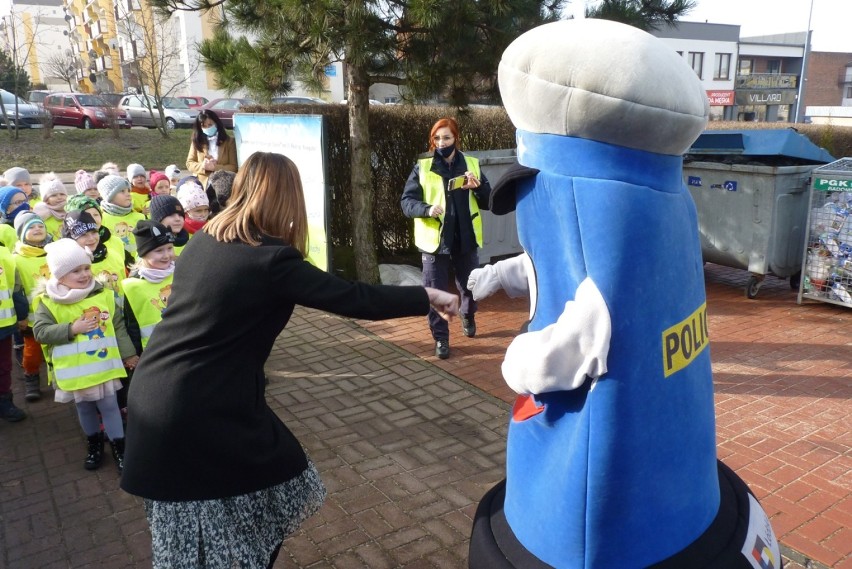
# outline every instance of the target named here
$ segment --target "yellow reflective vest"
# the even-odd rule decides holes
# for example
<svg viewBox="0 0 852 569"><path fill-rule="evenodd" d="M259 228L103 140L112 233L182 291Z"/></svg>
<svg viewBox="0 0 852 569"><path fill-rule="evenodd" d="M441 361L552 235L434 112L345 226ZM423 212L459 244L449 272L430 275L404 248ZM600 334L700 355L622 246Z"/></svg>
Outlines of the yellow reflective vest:
<svg viewBox="0 0 852 569"><path fill-rule="evenodd" d="M136 260L136 244L132 231L135 227L137 223L146 218L140 213L133 211L123 216L117 216L104 211L102 218L102 224L109 229L111 236L110 240L107 244L108 247L112 246L112 240L118 240L122 242L125 250L132 255L134 260Z"/></svg>
<svg viewBox="0 0 852 569"><path fill-rule="evenodd" d="M171 293L173 274L158 283L153 283L138 277L132 277L125 280L123 285L126 302L132 310L140 329L141 343L144 350L147 345L148 341L155 327L162 319L163 312L167 306Z"/></svg>
<svg viewBox="0 0 852 569"><path fill-rule="evenodd" d="M15 285L15 263L11 254L4 246L0 250L0 327L7 327L13 325L17 322L17 317L14 305L13 297L13 293Z"/></svg>
<svg viewBox="0 0 852 569"><path fill-rule="evenodd" d="M50 276L45 253L40 256L28 256L22 253L15 252L14 260L22 287L29 304L28 324L31 328L33 324L33 316L36 307L34 301L37 296L35 291L38 281L43 278L47 280Z"/></svg>
<svg viewBox="0 0 852 569"><path fill-rule="evenodd" d="M446 211L446 191L443 178L439 175L431 171L433 158L429 157L419 160L419 182L423 190L423 202L433 205L439 205ZM419 218L414 218L414 237L415 245L424 252L435 252L439 247L444 218L443 214L436 218L429 217ZM473 191L468 191L470 215L477 246L482 248L482 217ZM473 172L479 179L480 171L478 159L468 156L464 156L466 162L467 170Z"/></svg>
<svg viewBox="0 0 852 569"><path fill-rule="evenodd" d="M93 276L107 288L113 291L118 295L122 295L122 283L126 278L126 272L124 264L124 250L121 248L115 248L111 249L107 247L107 256L102 260L91 265L91 269Z"/></svg>
<svg viewBox="0 0 852 569"><path fill-rule="evenodd" d="M72 304L60 304L52 300L45 294L39 295L39 300L51 313L57 323L70 323L76 320L83 314L88 318L97 318L100 326L90 333L77 334L72 342L46 346L46 358L49 364L52 379L56 381L59 388L65 391L74 391L98 385L114 379L126 377L126 373L118 347L113 322L116 311L114 291L104 288L99 293Z"/></svg>

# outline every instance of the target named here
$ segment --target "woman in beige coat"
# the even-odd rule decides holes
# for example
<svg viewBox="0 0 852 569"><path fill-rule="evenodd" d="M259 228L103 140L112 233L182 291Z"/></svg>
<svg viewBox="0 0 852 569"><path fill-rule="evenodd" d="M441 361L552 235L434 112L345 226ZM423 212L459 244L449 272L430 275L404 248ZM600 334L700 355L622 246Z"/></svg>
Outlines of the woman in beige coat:
<svg viewBox="0 0 852 569"><path fill-rule="evenodd" d="M221 120L213 110L203 110L198 113L194 124L192 139L186 165L191 174L197 177L204 187L206 187L208 178L211 173L218 170L237 172L237 157L235 140L228 135Z"/></svg>

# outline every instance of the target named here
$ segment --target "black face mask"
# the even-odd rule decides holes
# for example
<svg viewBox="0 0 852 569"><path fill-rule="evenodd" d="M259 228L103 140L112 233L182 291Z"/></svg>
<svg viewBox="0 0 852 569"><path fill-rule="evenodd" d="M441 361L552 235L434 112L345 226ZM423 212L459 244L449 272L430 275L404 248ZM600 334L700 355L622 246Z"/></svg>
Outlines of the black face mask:
<svg viewBox="0 0 852 569"><path fill-rule="evenodd" d="M449 146L441 148L436 148L436 149L440 156L444 158L448 158L455 150L455 144Z"/></svg>

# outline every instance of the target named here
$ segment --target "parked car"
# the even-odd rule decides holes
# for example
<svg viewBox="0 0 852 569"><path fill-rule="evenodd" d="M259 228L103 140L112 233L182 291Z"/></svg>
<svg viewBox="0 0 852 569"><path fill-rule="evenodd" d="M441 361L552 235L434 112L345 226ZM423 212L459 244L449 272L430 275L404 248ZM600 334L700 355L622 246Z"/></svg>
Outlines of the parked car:
<svg viewBox="0 0 852 569"><path fill-rule="evenodd" d="M51 93L47 90L32 90L27 92L27 101L32 104L41 107L45 97Z"/></svg>
<svg viewBox="0 0 852 569"><path fill-rule="evenodd" d="M329 104L325 100L316 97L300 96L282 96L278 97L273 97L271 101L274 104Z"/></svg>
<svg viewBox="0 0 852 569"><path fill-rule="evenodd" d="M67 125L86 129L99 128L109 128L113 120L119 128L131 128L133 122L125 111L112 105L98 95L79 93L53 93L44 98L44 107L52 116L55 125Z"/></svg>
<svg viewBox="0 0 852 569"><path fill-rule="evenodd" d="M176 97L181 100L185 103L191 108L197 109L208 103L209 101L206 97L194 96L181 96L183 97Z"/></svg>
<svg viewBox="0 0 852 569"><path fill-rule="evenodd" d="M116 93L108 92L106 93L98 93L98 96L108 102L112 106L117 106L121 99L131 93Z"/></svg>
<svg viewBox="0 0 852 569"><path fill-rule="evenodd" d="M254 100L246 98L220 98L209 102L201 107L201 109L214 111L226 128L233 128L233 115L240 110L240 107L257 104Z"/></svg>
<svg viewBox="0 0 852 569"><path fill-rule="evenodd" d="M20 97L16 97L13 93L0 89L0 97L2 100L6 116L6 120L0 119L0 128L5 128L7 120L10 127L16 125L19 129L28 128L40 128L44 127L50 117L39 106L29 103Z"/></svg>
<svg viewBox="0 0 852 569"><path fill-rule="evenodd" d="M160 115L155 98L143 95L127 95L120 100L118 106L129 114L134 126L142 126L154 128L160 125ZM166 128L170 130L177 128L191 128L198 113L197 109L190 109L188 105L178 98L165 96L162 100L163 112Z"/></svg>

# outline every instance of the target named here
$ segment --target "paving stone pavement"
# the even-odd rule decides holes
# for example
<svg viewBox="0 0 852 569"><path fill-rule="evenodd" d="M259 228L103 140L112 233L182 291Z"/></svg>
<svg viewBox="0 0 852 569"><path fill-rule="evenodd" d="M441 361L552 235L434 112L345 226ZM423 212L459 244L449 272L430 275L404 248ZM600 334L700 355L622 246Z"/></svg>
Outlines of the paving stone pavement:
<svg viewBox="0 0 852 569"><path fill-rule="evenodd" d="M268 362L268 402L299 438L318 467L330 494L325 505L286 545L275 567L325 568L466 567L468 538L476 505L486 490L503 477L507 405L419 358L361 329L355 322L306 309L298 309L286 330L279 338ZM18 369L13 382L16 402L31 415L21 423L0 425L0 567L12 569L47 568L108 568L151 567L150 540L141 501L118 489L118 473L109 457L97 472L82 469L85 444L73 407L48 400L26 404Z"/></svg>
<svg viewBox="0 0 852 569"><path fill-rule="evenodd" d="M375 323L355 322L300 307L276 344L268 363L268 401L306 447L330 492L324 508L287 541L275 568L466 568L468 538L476 504L487 489L503 477L506 425L511 395L498 373L502 355L528 311L527 303L498 296L480 304L478 338L466 339L454 331L452 357L444 362L434 358L424 318L415 318ZM707 265L707 288L715 376L720 455L746 479L767 509L784 546L787 569L852 568L852 467L849 400L852 395L852 310L813 302L799 308L786 282L769 278L755 301L742 297L747 273ZM118 475L109 457L98 472L82 469L85 444L72 406L46 400L25 404L19 368L13 380L16 402L31 415L19 424L0 423L0 568L150 568L150 541L141 502L118 489Z"/></svg>

